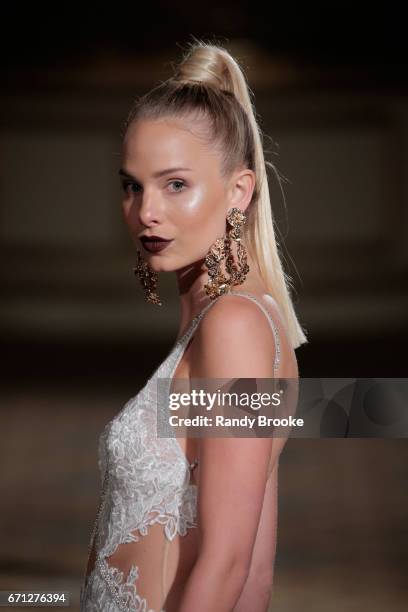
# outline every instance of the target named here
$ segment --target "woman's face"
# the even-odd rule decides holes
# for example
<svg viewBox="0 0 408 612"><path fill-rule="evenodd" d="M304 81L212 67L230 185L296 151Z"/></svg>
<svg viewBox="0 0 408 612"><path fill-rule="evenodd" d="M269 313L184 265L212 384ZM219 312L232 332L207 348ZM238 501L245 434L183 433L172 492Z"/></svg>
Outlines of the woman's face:
<svg viewBox="0 0 408 612"><path fill-rule="evenodd" d="M201 139L176 120L149 121L145 120L130 125L124 138L122 159L121 178L124 194L122 203L124 216L132 237L144 258L155 271L175 271L203 259L214 241L225 234L227 210L234 204L228 198L228 188L220 173L220 160L217 154ZM153 253L146 251L139 238L152 235L172 240L163 250Z"/></svg>

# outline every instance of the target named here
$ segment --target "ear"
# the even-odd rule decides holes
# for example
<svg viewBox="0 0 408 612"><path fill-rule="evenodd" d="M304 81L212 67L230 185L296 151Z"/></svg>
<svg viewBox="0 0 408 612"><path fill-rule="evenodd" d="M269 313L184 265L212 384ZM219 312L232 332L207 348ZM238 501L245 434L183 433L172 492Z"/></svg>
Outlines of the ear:
<svg viewBox="0 0 408 612"><path fill-rule="evenodd" d="M255 173L251 170L247 168L234 171L229 182L227 199L228 209L232 207L236 207L244 212L249 205L255 187L256 179Z"/></svg>

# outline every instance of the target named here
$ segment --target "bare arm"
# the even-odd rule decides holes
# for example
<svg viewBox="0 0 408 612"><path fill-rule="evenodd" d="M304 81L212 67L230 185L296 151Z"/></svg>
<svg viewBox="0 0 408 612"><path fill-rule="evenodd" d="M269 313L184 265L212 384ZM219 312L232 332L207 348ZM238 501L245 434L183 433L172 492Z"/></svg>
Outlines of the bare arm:
<svg viewBox="0 0 408 612"><path fill-rule="evenodd" d="M276 464L272 473L269 478L267 483L263 507L251 564L250 572L238 601L234 608L234 612L268 612L273 589L273 582L276 550L277 532L278 494L278 465Z"/></svg>
<svg viewBox="0 0 408 612"><path fill-rule="evenodd" d="M199 555L188 580L178 612L231 612L238 600L248 575L263 503L272 443L270 438L203 437L200 442L200 476L198 502ZM245 300L230 299L226 296L215 305L203 319L194 339L191 378L269 378L273 377L274 346L268 321L258 308Z"/></svg>

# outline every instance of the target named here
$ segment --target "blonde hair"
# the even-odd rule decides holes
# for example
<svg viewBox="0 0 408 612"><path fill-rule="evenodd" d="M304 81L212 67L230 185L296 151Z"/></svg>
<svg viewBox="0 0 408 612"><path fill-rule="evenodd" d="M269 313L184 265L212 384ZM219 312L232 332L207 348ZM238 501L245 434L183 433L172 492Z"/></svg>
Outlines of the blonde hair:
<svg viewBox="0 0 408 612"><path fill-rule="evenodd" d="M262 133L258 125L244 73L238 63L227 50L220 46L196 40L189 47L173 76L136 100L125 122L125 131L133 121L144 119L183 118L188 121L193 120L196 133L206 139L220 154L222 176L227 176L243 164L255 172L256 182L251 201L246 211L247 221L244 227L244 243L258 267L258 271L268 292L274 297L281 310L292 347L297 348L308 341L296 315L290 293L292 279L284 272L275 235L266 168L267 164L276 171L272 163L265 161L262 140Z"/></svg>

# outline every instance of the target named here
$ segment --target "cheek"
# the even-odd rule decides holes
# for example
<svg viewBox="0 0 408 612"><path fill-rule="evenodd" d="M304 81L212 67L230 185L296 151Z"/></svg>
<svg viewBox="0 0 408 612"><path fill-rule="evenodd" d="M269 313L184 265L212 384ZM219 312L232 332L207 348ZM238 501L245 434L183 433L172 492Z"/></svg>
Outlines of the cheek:
<svg viewBox="0 0 408 612"><path fill-rule="evenodd" d="M123 200L122 203L122 210L123 216L126 221L128 221L130 213L131 205L131 204L130 200Z"/></svg>
<svg viewBox="0 0 408 612"><path fill-rule="evenodd" d="M185 198L179 200L178 204L173 210L173 219L175 224L180 228L189 228L199 230L200 234L205 233L212 233L218 229L222 230L224 217L222 203L219 196L204 189L198 188L192 193L186 194Z"/></svg>
<svg viewBox="0 0 408 612"><path fill-rule="evenodd" d="M139 232L141 227L138 215L136 206L133 200L131 198L122 201L122 214L125 222L129 228L131 230Z"/></svg>

